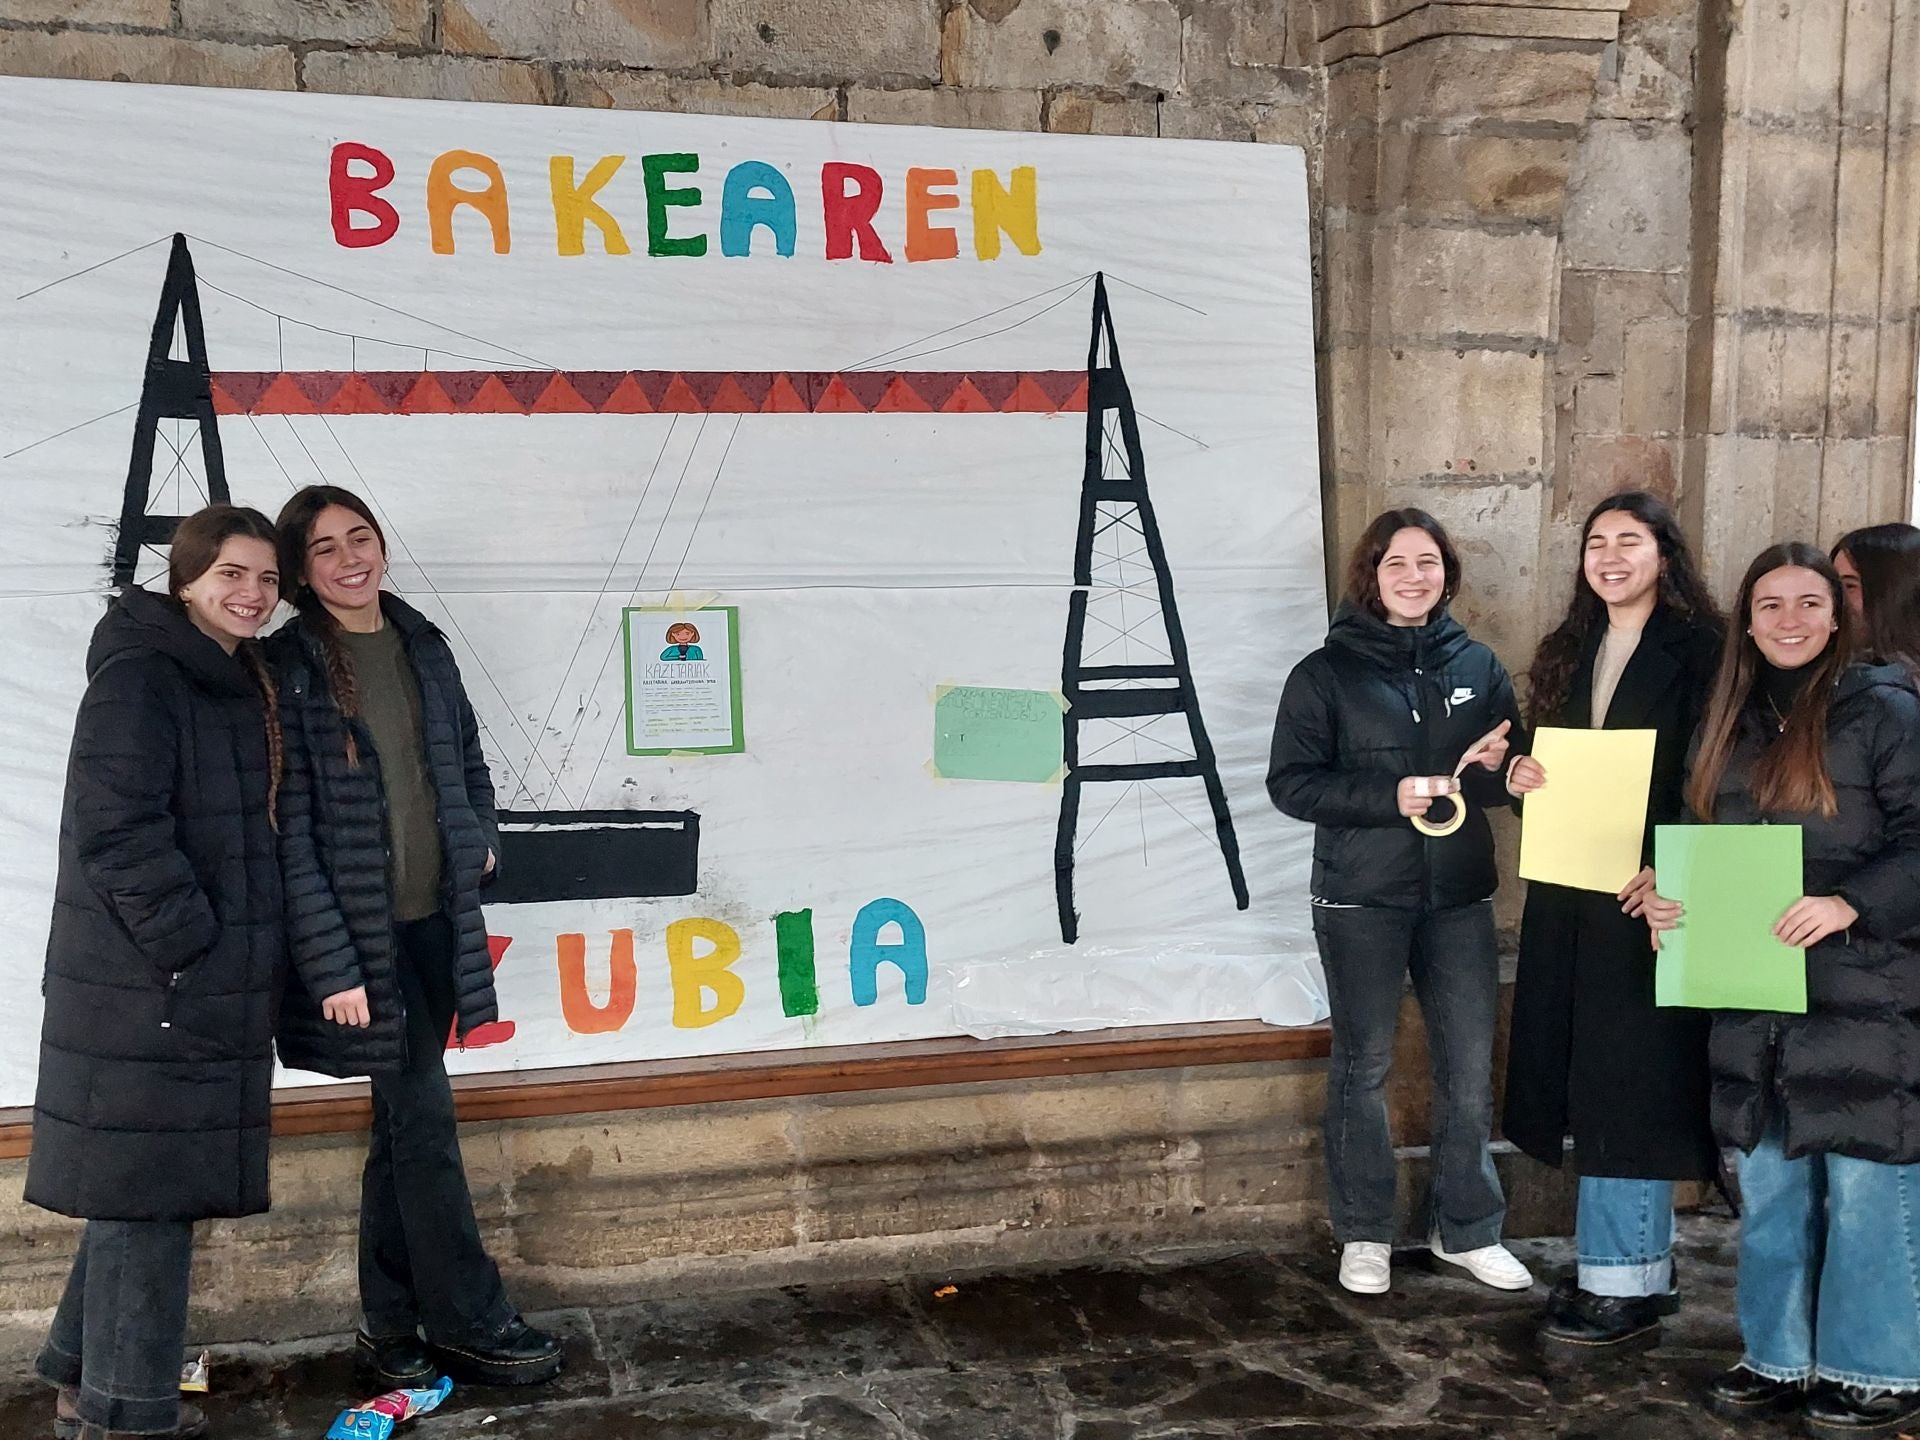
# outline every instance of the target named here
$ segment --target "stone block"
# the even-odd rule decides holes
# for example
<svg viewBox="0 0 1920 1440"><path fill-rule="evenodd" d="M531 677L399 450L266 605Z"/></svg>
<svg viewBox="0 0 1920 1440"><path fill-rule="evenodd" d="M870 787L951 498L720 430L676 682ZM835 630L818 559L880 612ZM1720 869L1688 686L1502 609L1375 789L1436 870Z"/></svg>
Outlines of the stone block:
<svg viewBox="0 0 1920 1440"><path fill-rule="evenodd" d="M977 0L952 10L947 19L943 64L949 84L1043 88L1064 85L1175 91L1181 82L1181 17L1173 0L1106 0L1096 7L1073 0L1024 0L1015 7Z"/></svg>
<svg viewBox="0 0 1920 1440"><path fill-rule="evenodd" d="M1311 92L1313 72L1299 66L1289 67L1280 59L1250 62L1235 52L1240 39L1257 40L1259 33L1247 11L1262 8L1262 0L1246 5L1220 0L1204 0L1190 7L1181 22L1181 92L1197 98L1263 101L1286 98L1292 91ZM1273 54L1285 53L1284 24L1278 35L1279 47ZM1264 0L1277 8L1279 0Z"/></svg>
<svg viewBox="0 0 1920 1440"><path fill-rule="evenodd" d="M1593 113L1596 118L1684 123L1694 110L1693 73L1697 27L1690 8L1687 19L1652 21L1625 25L1611 64L1603 67L1594 96Z"/></svg>
<svg viewBox="0 0 1920 1440"><path fill-rule="evenodd" d="M1715 591L1724 604L1732 599L1744 570L1758 552L1788 532L1776 526L1775 477L1782 440L1710 433L1702 441L1705 451L1700 554Z"/></svg>
<svg viewBox="0 0 1920 1440"><path fill-rule="evenodd" d="M426 42L429 22L429 0L180 0L181 21L187 33L223 36L276 36L303 42L327 41L358 45L421 45Z"/></svg>
<svg viewBox="0 0 1920 1440"><path fill-rule="evenodd" d="M1228 55L1236 65L1281 66L1298 63L1298 47L1291 42L1288 0L1210 0L1205 9L1216 12L1224 10L1230 18L1228 33Z"/></svg>
<svg viewBox="0 0 1920 1440"><path fill-rule="evenodd" d="M1890 82L1898 75L1912 89L1911 73L1892 70L1896 35L1895 11L1901 7L1898 0L1849 0L1841 67L1840 121L1847 126L1880 126L1886 122L1890 103Z"/></svg>
<svg viewBox="0 0 1920 1440"><path fill-rule="evenodd" d="M161 36L69 31L0 30L0 73L55 78L277 90L294 90L296 74L293 52L283 45L252 46Z"/></svg>
<svg viewBox="0 0 1920 1440"><path fill-rule="evenodd" d="M1729 58L1729 112L1747 115L1808 120L1835 119L1840 86L1848 0L1795 0L1793 4L1743 9L1736 23L1746 64L1738 69L1731 54Z"/></svg>
<svg viewBox="0 0 1920 1440"><path fill-rule="evenodd" d="M1445 339L1465 335L1545 339L1552 331L1559 248L1553 235L1537 231L1503 232L1379 225L1373 252L1372 283L1374 313L1383 319L1381 338Z"/></svg>
<svg viewBox="0 0 1920 1440"><path fill-rule="evenodd" d="M1827 400L1824 433L1832 438L1867 439L1882 431L1875 412L1882 362L1881 327L1871 323L1835 322L1828 337L1826 364ZM1910 385L1914 367L1909 356L1904 375Z"/></svg>
<svg viewBox="0 0 1920 1440"><path fill-rule="evenodd" d="M1846 532L1875 522L1872 467L1874 446L1869 442L1837 441L1824 446L1822 472L1819 479L1817 530L1806 537L1825 549Z"/></svg>
<svg viewBox="0 0 1920 1440"><path fill-rule="evenodd" d="M614 70L565 71L567 102L599 108L787 119L836 119L839 99L834 91L812 86L773 86L753 82L735 83L720 79L672 77L656 73Z"/></svg>
<svg viewBox="0 0 1920 1440"><path fill-rule="evenodd" d="M1751 319L1740 328L1735 350L1734 426L1741 434L1787 436L1821 434L1830 399L1827 334L1825 325L1769 323Z"/></svg>
<svg viewBox="0 0 1920 1440"><path fill-rule="evenodd" d="M1427 41L1388 57L1380 66L1379 113L1382 123L1403 122L1421 126L1503 120L1579 125L1585 121L1593 101L1599 54L1594 48L1549 47L1487 38L1453 36Z"/></svg>
<svg viewBox="0 0 1920 1440"><path fill-rule="evenodd" d="M1685 321L1668 318L1654 318L1629 322L1625 329L1620 428L1634 435L1678 434L1684 426L1687 332Z"/></svg>
<svg viewBox="0 0 1920 1440"><path fill-rule="evenodd" d="M1574 428L1583 435L1613 435L1622 428L1622 380L1620 376L1609 374L1588 374L1577 377L1574 384Z"/></svg>
<svg viewBox="0 0 1920 1440"><path fill-rule="evenodd" d="M1041 129L1042 96L1035 90L962 89L948 87L890 90L855 85L848 93L848 120L863 123L911 124L990 130L1037 131Z"/></svg>
<svg viewBox="0 0 1920 1440"><path fill-rule="evenodd" d="M1884 319L1877 331L1878 353L1876 396L1874 402L1875 432L1878 436L1898 439L1912 436L1914 424L1916 357L1916 321L1912 311Z"/></svg>
<svg viewBox="0 0 1920 1440"><path fill-rule="evenodd" d="M1540 472L1546 440L1543 421L1548 391L1547 362L1543 355L1514 351L1408 347L1384 353L1375 374L1374 422L1378 443L1376 462L1387 482L1471 483Z"/></svg>
<svg viewBox="0 0 1920 1440"><path fill-rule="evenodd" d="M1076 90L1063 90L1050 94L1044 108L1044 128L1051 133L1090 134L1150 137L1159 135L1160 105L1153 100L1113 99Z"/></svg>
<svg viewBox="0 0 1920 1440"><path fill-rule="evenodd" d="M1676 441L1633 434L1575 434L1572 441L1570 483L1566 488L1569 503L1566 510L1568 521L1577 524L1600 499L1626 489L1645 489L1670 500L1676 495Z"/></svg>
<svg viewBox="0 0 1920 1440"><path fill-rule="evenodd" d="M1373 212L1378 207L1379 139L1377 133L1367 130L1359 132L1327 133L1320 148L1324 213L1329 217L1338 212Z"/></svg>
<svg viewBox="0 0 1920 1440"><path fill-rule="evenodd" d="M61 24L122 25L165 30L171 23L171 0L8 0L5 9L5 19L22 24Z"/></svg>
<svg viewBox="0 0 1920 1440"><path fill-rule="evenodd" d="M558 84L550 68L521 62L442 55L402 56L363 51L315 51L305 58L303 69L304 88L311 91L355 95L375 95L442 100L467 100L550 105L558 100Z"/></svg>
<svg viewBox="0 0 1920 1440"><path fill-rule="evenodd" d="M1568 264L1584 268L1678 272L1686 268L1689 250L1691 187L1691 153L1689 135L1677 128L1651 128L1611 121L1592 123L1582 138L1567 189L1563 234Z"/></svg>
<svg viewBox="0 0 1920 1440"><path fill-rule="evenodd" d="M1835 148L1833 137L1814 134L1761 132L1749 134L1743 176L1744 202L1739 213L1724 220L1738 235L1738 295L1741 308L1779 310L1805 315L1826 314L1833 277L1835 242Z"/></svg>
<svg viewBox="0 0 1920 1440"><path fill-rule="evenodd" d="M1901 83L1894 83L1888 98L1887 124L1897 133L1907 133L1910 139L1913 127L1920 124L1920 84L1914 83L1914 77L1920 77L1920 10L1907 0L1896 5L1891 26L1889 76L1900 77Z"/></svg>
<svg viewBox="0 0 1920 1440"><path fill-rule="evenodd" d="M1309 150L1316 149L1320 126L1320 116L1309 102L1303 100L1298 103L1286 102L1253 105L1255 116L1252 138L1257 143L1292 145ZM1312 169L1310 163L1308 183L1312 184Z"/></svg>
<svg viewBox="0 0 1920 1440"><path fill-rule="evenodd" d="M1482 218L1553 225L1560 220L1576 146L1571 139L1482 135L1421 134L1389 131L1379 137L1378 208L1384 213L1399 209L1427 218L1467 219Z"/></svg>
<svg viewBox="0 0 1920 1440"><path fill-rule="evenodd" d="M1909 515L1912 502L1915 468L1915 461L1910 449L1910 432L1882 435L1869 442L1841 442L1868 444L1871 455L1872 516L1876 520L1900 519Z"/></svg>
<svg viewBox="0 0 1920 1440"><path fill-rule="evenodd" d="M853 76L895 75L937 79L941 74L940 0L711 0L712 45L723 66L767 76L792 76L837 82ZM1000 76L984 83L1019 85Z"/></svg>
<svg viewBox="0 0 1920 1440"><path fill-rule="evenodd" d="M1920 205L1887 205L1882 220L1881 314L1909 313L1920 307ZM1895 196L1920 194L1920 129L1891 139L1886 152L1886 193Z"/></svg>
<svg viewBox="0 0 1920 1440"><path fill-rule="evenodd" d="M1342 134L1357 130L1371 133L1377 129L1385 72L1381 63L1374 60L1357 60L1324 72L1329 134Z"/></svg>
<svg viewBox="0 0 1920 1440"><path fill-rule="evenodd" d="M566 4L533 5L521 0L445 0L441 30L446 51L480 56L585 61L603 64L665 68L696 66L709 57L707 6L700 0L579 0Z"/></svg>
<svg viewBox="0 0 1920 1440"><path fill-rule="evenodd" d="M1883 270L1901 262L1866 238L1881 236L1886 225L1902 226L1886 213L1891 208L1913 212L1911 197L1888 189L1888 152L1883 139L1866 142L1850 139L1840 145L1835 193L1835 232L1845 240L1834 248L1831 307L1836 314L1863 317L1876 315L1881 303Z"/></svg>
<svg viewBox="0 0 1920 1440"><path fill-rule="evenodd" d="M1417 505L1435 515L1447 529L1461 555L1463 589L1452 610L1475 636L1509 659L1529 654L1536 637L1535 609L1544 491L1536 477L1522 482L1462 485L1393 483L1385 487L1380 506ZM1403 1067L1408 1075L1419 1075L1420 1065Z"/></svg>

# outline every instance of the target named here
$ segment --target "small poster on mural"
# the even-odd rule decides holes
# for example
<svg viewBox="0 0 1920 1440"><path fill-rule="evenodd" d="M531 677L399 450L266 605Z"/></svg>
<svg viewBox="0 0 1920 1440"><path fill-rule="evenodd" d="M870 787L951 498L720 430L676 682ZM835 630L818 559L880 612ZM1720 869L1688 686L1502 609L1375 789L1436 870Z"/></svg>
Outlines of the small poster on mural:
<svg viewBox="0 0 1920 1440"><path fill-rule="evenodd" d="M739 664L737 607L713 607L694 609L627 608L624 613L628 705L627 746L630 755L707 754L738 753L744 749Z"/></svg>

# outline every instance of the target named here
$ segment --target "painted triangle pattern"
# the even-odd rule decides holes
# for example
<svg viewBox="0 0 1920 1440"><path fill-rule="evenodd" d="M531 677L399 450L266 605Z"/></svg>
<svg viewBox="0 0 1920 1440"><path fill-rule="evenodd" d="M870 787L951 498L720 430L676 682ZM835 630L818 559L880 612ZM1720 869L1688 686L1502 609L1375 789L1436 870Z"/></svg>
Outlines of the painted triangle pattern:
<svg viewBox="0 0 1920 1440"><path fill-rule="evenodd" d="M883 370L848 372L618 371L433 371L225 371L210 374L215 411L222 415L594 414L949 413L1084 413L1089 401L1085 371L986 371L952 372Z"/></svg>

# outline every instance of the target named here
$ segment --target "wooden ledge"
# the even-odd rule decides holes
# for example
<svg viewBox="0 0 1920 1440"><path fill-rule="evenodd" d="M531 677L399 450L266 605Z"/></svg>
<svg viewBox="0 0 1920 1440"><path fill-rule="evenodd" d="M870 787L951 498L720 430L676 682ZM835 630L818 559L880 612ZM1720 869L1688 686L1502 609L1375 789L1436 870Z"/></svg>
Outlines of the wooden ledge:
<svg viewBox="0 0 1920 1440"><path fill-rule="evenodd" d="M1195 1066L1324 1059L1331 1045L1326 1025L1282 1028L1249 1020L985 1040L957 1038L513 1072L458 1076L453 1081L461 1121L476 1122L584 1114L659 1107ZM367 1086L359 1083L287 1090L272 1107L275 1136L345 1133L367 1128L371 1116ZM30 1110L0 1109L0 1159L19 1159L30 1149Z"/></svg>

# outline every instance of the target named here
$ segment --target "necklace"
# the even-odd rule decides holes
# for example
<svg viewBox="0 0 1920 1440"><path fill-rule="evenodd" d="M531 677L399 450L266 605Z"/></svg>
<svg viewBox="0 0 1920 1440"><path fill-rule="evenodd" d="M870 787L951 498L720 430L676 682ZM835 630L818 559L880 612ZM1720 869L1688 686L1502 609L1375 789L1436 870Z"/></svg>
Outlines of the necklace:
<svg viewBox="0 0 1920 1440"><path fill-rule="evenodd" d="M1766 696L1767 703L1777 723L1777 732L1782 734L1787 727L1787 716L1782 713L1771 695Z"/></svg>

